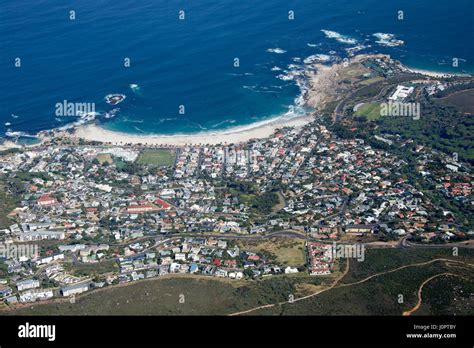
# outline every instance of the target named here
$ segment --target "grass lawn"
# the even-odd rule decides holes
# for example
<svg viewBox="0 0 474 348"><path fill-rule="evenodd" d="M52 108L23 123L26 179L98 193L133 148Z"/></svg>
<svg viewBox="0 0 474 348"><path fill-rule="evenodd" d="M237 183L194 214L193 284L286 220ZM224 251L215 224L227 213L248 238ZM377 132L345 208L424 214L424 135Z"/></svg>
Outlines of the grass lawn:
<svg viewBox="0 0 474 348"><path fill-rule="evenodd" d="M76 276L88 276L88 277L110 272L118 272L118 266L115 260L108 260L104 261L101 261L97 263L93 263L89 264L79 263L75 265L70 263L66 264L66 269L72 274Z"/></svg>
<svg viewBox="0 0 474 348"><path fill-rule="evenodd" d="M273 239L262 241L250 241L242 242L244 248L254 252L261 252L265 254L269 254L274 257L276 262L282 265L297 266L302 266L305 264L304 245L305 241L301 239L283 238L271 238Z"/></svg>
<svg viewBox="0 0 474 348"><path fill-rule="evenodd" d="M98 154L96 157L100 164L107 162L110 164L114 163L113 162L112 156L109 154L103 153L105 154Z"/></svg>
<svg viewBox="0 0 474 348"><path fill-rule="evenodd" d="M353 63L347 67L342 70L341 73L343 79L357 78L361 78L361 76L365 74L370 72L371 71L362 65L363 64L357 63Z"/></svg>
<svg viewBox="0 0 474 348"><path fill-rule="evenodd" d="M154 167L158 167L173 166L175 159L175 152L170 150L164 149L147 149L142 152L137 160L137 164L143 164L148 165Z"/></svg>
<svg viewBox="0 0 474 348"><path fill-rule="evenodd" d="M373 103L368 103L361 106L360 106L355 114L357 116L364 116L368 119L370 120L374 120L380 118L380 103L372 102Z"/></svg>
<svg viewBox="0 0 474 348"><path fill-rule="evenodd" d="M125 165L127 163L122 160L123 159L118 158L115 158L115 164L118 169L122 169Z"/></svg>
<svg viewBox="0 0 474 348"><path fill-rule="evenodd" d="M380 76L375 76L377 77L370 78L366 80L361 80L363 81L359 82L361 86L362 85L366 86L383 80L384 80L384 78Z"/></svg>
<svg viewBox="0 0 474 348"><path fill-rule="evenodd" d="M239 194L239 191L235 190L236 189L232 189L229 191L233 194L232 195L238 196L241 201L245 204L248 205L254 200L256 196L253 194Z"/></svg>

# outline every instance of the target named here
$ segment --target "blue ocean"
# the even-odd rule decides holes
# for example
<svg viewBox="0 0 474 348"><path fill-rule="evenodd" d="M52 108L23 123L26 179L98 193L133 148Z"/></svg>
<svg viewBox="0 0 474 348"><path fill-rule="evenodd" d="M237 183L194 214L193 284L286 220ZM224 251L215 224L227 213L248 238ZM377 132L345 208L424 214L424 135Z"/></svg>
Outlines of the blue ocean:
<svg viewBox="0 0 474 348"><path fill-rule="evenodd" d="M410 67L445 72L474 72L474 1L470 0L260 0L75 0L0 0L0 137L9 132L22 132L34 134L41 130L64 126L76 121L77 117L55 115L57 102L93 103L100 116L119 107L110 119L98 118L106 129L137 134L163 134L192 133L242 127L279 117L293 117L306 111L300 97L304 84L295 77L304 65L316 60L328 62L345 57L352 53L387 53ZM108 105L103 97L112 93L124 94L127 98L117 106ZM451 66L454 57L460 64L456 67Z"/></svg>

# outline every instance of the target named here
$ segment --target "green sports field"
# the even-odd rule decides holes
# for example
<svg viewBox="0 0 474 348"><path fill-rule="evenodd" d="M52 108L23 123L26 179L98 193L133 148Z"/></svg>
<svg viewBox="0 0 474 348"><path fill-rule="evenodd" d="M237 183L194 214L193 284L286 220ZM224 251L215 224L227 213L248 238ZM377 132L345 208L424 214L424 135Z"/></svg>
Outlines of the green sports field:
<svg viewBox="0 0 474 348"><path fill-rule="evenodd" d="M381 115L380 114L380 104L375 102L371 102L373 103L368 103L363 105L359 107L355 114L357 116L365 116L367 119L372 120L378 119Z"/></svg>
<svg viewBox="0 0 474 348"><path fill-rule="evenodd" d="M158 167L173 166L175 159L175 152L171 150L165 149L147 149L142 152L139 156L137 160L137 164L142 164L154 167Z"/></svg>

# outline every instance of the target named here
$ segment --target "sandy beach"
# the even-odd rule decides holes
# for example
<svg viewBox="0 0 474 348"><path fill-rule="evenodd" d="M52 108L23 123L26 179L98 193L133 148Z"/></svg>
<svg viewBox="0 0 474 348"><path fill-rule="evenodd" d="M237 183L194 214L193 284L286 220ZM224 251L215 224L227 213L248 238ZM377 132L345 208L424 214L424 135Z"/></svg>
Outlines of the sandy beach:
<svg viewBox="0 0 474 348"><path fill-rule="evenodd" d="M285 127L301 127L312 121L314 116L307 115L290 118L280 117L244 126L239 126L225 130L204 132L186 135L182 134L172 135L137 135L126 133L122 133L108 130L96 124L90 124L77 127L72 137L80 138L91 141L95 141L106 142L114 144L127 144L125 143L171 146L176 146L206 144L212 145L219 144L223 144L240 143L255 139L267 138L274 134L277 129ZM311 87L306 96L306 103L316 109L323 106L328 102L334 100L337 89L335 85L337 80L339 70L343 65L328 66L321 64L313 64L317 71L308 76L311 82ZM355 60L364 59L362 55L353 59Z"/></svg>
<svg viewBox="0 0 474 348"><path fill-rule="evenodd" d="M91 141L95 141L106 142L119 145L128 143L137 144L177 146L204 144L214 145L217 144L223 144L240 143L255 139L265 138L271 136L278 129L285 127L301 127L313 120L312 116L307 115L289 119L277 118L266 123L251 125L244 127L237 127L217 132L204 132L195 134L183 135L137 135L117 132L108 130L94 124L85 125L77 128L72 137L82 138Z"/></svg>
<svg viewBox="0 0 474 348"><path fill-rule="evenodd" d="M14 148L21 148L21 146L11 141L5 141L2 143L0 143L0 151L5 151Z"/></svg>
<svg viewBox="0 0 474 348"><path fill-rule="evenodd" d="M199 145L207 144L211 145L220 144L242 143L254 139L267 138L274 134L277 129L285 127L300 127L312 121L314 116L307 115L291 118L280 117L244 126L238 126L233 128L217 131L211 131L192 134L160 135L144 135L124 133L108 130L97 124L78 125L72 135L65 132L55 136L63 136L118 145L123 144L136 144L170 146ZM328 103L337 99L344 89L338 82L341 74L344 69L344 64L340 63L329 66L322 64L313 64L315 71L308 74L309 83L310 87L305 97L306 103L316 110L320 110ZM420 70L403 67L408 71L421 74L435 78L454 76L450 74ZM390 56L379 54L371 54L367 55L358 55L350 59L350 63L359 62L369 57L380 57L384 58Z"/></svg>
<svg viewBox="0 0 474 348"><path fill-rule="evenodd" d="M421 75L429 76L435 78L451 77L455 75L454 74L444 73L431 71L418 69L408 68L407 69L408 71L412 73L423 74Z"/></svg>
<svg viewBox="0 0 474 348"><path fill-rule="evenodd" d="M460 76L470 76L472 75L460 73L449 73L432 71L419 69L415 69L406 67L407 70L412 73L416 73L435 78L446 78Z"/></svg>

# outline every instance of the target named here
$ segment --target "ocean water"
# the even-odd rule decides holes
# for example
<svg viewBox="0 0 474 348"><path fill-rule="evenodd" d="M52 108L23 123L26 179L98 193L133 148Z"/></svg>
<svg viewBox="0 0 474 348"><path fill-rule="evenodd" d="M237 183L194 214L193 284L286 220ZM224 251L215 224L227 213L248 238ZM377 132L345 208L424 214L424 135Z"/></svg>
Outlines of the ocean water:
<svg viewBox="0 0 474 348"><path fill-rule="evenodd" d="M113 130L139 134L169 134L214 131L236 127L243 127L277 117L293 117L305 111L298 98L304 85L298 74L306 63L316 59L329 61L347 56L347 48L359 47L361 53L387 52L410 67L447 72L474 72L474 2L470 0L404 0L392 1L370 0L144 0L75 0L0 0L0 138L7 132L24 132L28 134L76 122L77 117L55 115L56 103L94 103L103 127ZM105 103L104 97L110 93L121 93L127 96L113 119L104 120L103 114L115 107ZM179 10L185 10L185 20L178 20ZM452 58L459 58L459 67L452 67ZM404 20L397 20L398 10L403 10ZM15 58L21 58L21 68L15 68ZM288 20L288 11L294 11L294 20ZM130 58L130 67L124 67L124 58ZM69 20L71 10L75 11L76 20ZM239 58L239 67L234 66L235 58ZM180 114L181 104L185 112Z"/></svg>

